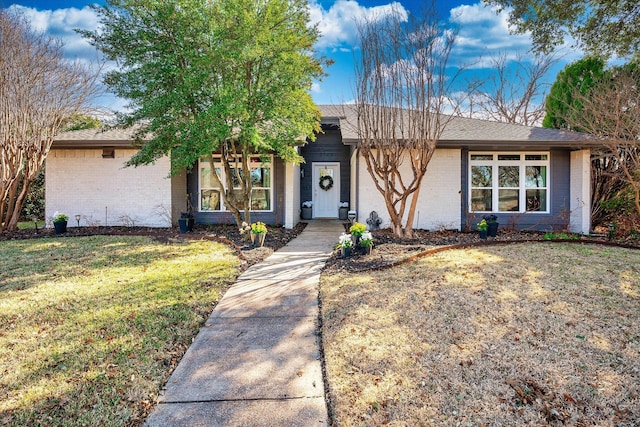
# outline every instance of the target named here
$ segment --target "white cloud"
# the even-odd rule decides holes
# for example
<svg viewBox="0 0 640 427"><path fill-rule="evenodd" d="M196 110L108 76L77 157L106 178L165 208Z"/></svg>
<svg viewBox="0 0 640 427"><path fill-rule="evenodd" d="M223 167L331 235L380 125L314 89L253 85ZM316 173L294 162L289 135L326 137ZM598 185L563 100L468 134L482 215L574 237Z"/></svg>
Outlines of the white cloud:
<svg viewBox="0 0 640 427"><path fill-rule="evenodd" d="M67 58L80 58L89 61L95 61L98 56L96 49L86 40L73 30L77 29L82 29L95 30L99 25L99 19L95 11L86 5L83 9L69 8L50 10L37 10L33 8L17 5L13 5L10 9L16 10L28 19L31 23L34 30L46 33L60 40L64 43L64 51Z"/></svg>
<svg viewBox="0 0 640 427"><path fill-rule="evenodd" d="M531 48L531 37L527 34L512 34L509 29L508 20L508 13L504 11L498 14L495 7L488 7L480 3L472 5L462 5L451 9L449 21L457 26L459 30L452 53L452 59L457 65L474 63L471 67L481 67L487 64L482 61L476 62L480 57L493 56L497 54L507 53L510 59L515 58L516 53L528 52ZM513 58L507 52L514 52Z"/></svg>
<svg viewBox="0 0 640 427"><path fill-rule="evenodd" d="M320 32L320 37L316 45L317 49L330 48L340 48L344 49L345 45L351 47L356 43L357 37L356 23L363 20L377 20L389 15L395 10L400 13L406 18L407 12L405 8L398 2L393 2L385 5L370 7L361 6L357 1L349 0L338 0L327 10L320 4L316 0L312 0L309 5L310 9L311 24L317 24Z"/></svg>

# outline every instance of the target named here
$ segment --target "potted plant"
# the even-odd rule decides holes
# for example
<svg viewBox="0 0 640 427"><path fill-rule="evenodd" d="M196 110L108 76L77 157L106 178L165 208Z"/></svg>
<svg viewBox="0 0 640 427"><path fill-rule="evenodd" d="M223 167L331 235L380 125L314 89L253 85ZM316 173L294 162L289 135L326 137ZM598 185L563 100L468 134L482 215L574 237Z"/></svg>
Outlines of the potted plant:
<svg viewBox="0 0 640 427"><path fill-rule="evenodd" d="M342 233L339 238L339 240L338 247L341 248L343 258L348 258L351 254L351 248L353 244L352 236L350 234Z"/></svg>
<svg viewBox="0 0 640 427"><path fill-rule="evenodd" d="M265 236L266 238L267 229L266 225L262 222L251 223L251 230L252 240L254 244L254 247L263 247Z"/></svg>
<svg viewBox="0 0 640 427"><path fill-rule="evenodd" d="M488 222L484 219L483 218L477 225L477 229L479 233L479 237L482 239L486 239L487 237Z"/></svg>
<svg viewBox="0 0 640 427"><path fill-rule="evenodd" d="M491 237L496 237L499 224L498 224L496 215L491 214L483 217L487 224L487 235Z"/></svg>
<svg viewBox="0 0 640 427"><path fill-rule="evenodd" d="M52 219L55 231L55 234L61 234L66 232L67 230L67 225L69 217L65 214L64 213L60 213L56 211L53 216L53 219Z"/></svg>
<svg viewBox="0 0 640 427"><path fill-rule="evenodd" d="M367 231L366 225L363 224L358 222L355 222L349 229L350 234L355 237L355 241L356 245L358 245L362 235Z"/></svg>
<svg viewBox="0 0 640 427"><path fill-rule="evenodd" d="M359 244L363 254L366 255L371 253L372 248L373 244L373 240L371 232L367 231L366 231L361 235Z"/></svg>
<svg viewBox="0 0 640 427"><path fill-rule="evenodd" d="M302 203L301 214L301 218L304 220L308 220L312 219L312 201L306 201Z"/></svg>
<svg viewBox="0 0 640 427"><path fill-rule="evenodd" d="M195 222L190 195L186 195L186 205L187 209L186 212L181 212L181 216L178 220L178 223L181 233L192 232Z"/></svg>

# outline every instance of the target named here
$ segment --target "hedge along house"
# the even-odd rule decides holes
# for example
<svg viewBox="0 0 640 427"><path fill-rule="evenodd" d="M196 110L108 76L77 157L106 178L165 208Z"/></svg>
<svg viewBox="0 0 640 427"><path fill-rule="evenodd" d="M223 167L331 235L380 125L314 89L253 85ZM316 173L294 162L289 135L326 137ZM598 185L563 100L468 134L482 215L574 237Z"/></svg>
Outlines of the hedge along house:
<svg viewBox="0 0 640 427"><path fill-rule="evenodd" d="M590 230L590 148L593 143L585 134L454 117L447 125L428 168L420 194L414 229L463 229L474 226L480 217L489 213L497 214L500 224L526 229L565 229L585 233ZM56 138L47 161L46 194L46 216L51 217L54 211L63 211L72 217L81 214L81 225L140 225L165 227L176 223L181 211L186 209L188 194L198 222L202 224L234 223L212 179L210 161L203 159L188 172L169 178L169 158L162 158L153 165L123 168L123 164L135 151L125 130L101 132L86 130L64 133ZM299 146L299 152L306 161L301 165L286 164L275 156L251 157L252 195L252 220L290 228L300 221L302 202L312 202L312 218L339 218L339 205L346 202L357 214L357 220L364 223L374 210L381 217L383 227L391 225L382 197L375 187L358 150L357 114L353 105L335 106L321 106L323 131L315 141Z"/></svg>

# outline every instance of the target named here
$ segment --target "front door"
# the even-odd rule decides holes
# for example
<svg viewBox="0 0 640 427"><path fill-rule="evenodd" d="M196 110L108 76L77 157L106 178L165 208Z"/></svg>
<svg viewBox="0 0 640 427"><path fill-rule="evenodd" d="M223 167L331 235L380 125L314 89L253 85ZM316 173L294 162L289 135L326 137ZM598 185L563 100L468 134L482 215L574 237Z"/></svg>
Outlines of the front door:
<svg viewBox="0 0 640 427"><path fill-rule="evenodd" d="M313 188L312 192L313 202L313 218L338 218L338 214L340 189L340 163L323 163L313 162Z"/></svg>

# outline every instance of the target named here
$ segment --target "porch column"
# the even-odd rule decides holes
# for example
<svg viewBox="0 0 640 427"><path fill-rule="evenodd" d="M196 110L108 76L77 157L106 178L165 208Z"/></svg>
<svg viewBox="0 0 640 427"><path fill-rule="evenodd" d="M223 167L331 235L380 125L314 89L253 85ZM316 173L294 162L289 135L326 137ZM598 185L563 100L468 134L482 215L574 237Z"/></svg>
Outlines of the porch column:
<svg viewBox="0 0 640 427"><path fill-rule="evenodd" d="M289 163L285 163L285 169L284 214L284 227L289 229L294 227L300 220L300 166Z"/></svg>
<svg viewBox="0 0 640 427"><path fill-rule="evenodd" d="M591 227L591 182L590 149L586 149L571 152L570 163L570 217L569 230L573 232L584 234L589 234Z"/></svg>

